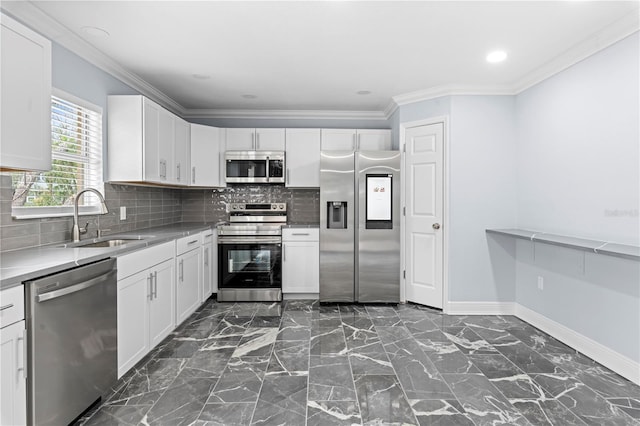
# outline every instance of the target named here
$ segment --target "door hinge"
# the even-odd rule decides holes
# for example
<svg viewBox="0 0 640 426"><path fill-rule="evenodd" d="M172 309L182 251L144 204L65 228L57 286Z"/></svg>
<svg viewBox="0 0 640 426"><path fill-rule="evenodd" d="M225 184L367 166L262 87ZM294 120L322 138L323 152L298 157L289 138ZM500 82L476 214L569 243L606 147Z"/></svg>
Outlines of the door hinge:
<svg viewBox="0 0 640 426"><path fill-rule="evenodd" d="M403 216L406 216L406 207L407 206L403 207Z"/></svg>
<svg viewBox="0 0 640 426"><path fill-rule="evenodd" d="M406 270L403 270L403 279L406 279Z"/></svg>

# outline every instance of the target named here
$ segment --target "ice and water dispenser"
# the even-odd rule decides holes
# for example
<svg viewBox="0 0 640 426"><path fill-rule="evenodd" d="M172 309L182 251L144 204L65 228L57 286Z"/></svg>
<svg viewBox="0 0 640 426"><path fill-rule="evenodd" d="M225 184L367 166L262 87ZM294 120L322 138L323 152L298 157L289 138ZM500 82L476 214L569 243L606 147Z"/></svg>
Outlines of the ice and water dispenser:
<svg viewBox="0 0 640 426"><path fill-rule="evenodd" d="M327 229L347 229L347 201L328 201L327 204Z"/></svg>

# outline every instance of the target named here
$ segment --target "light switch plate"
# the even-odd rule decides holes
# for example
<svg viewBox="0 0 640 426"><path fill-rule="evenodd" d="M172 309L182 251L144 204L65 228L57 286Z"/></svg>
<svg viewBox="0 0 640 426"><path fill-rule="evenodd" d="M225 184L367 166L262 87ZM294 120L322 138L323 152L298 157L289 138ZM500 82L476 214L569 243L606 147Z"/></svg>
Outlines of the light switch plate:
<svg viewBox="0 0 640 426"><path fill-rule="evenodd" d="M120 209L120 220L126 220L126 206L121 206Z"/></svg>

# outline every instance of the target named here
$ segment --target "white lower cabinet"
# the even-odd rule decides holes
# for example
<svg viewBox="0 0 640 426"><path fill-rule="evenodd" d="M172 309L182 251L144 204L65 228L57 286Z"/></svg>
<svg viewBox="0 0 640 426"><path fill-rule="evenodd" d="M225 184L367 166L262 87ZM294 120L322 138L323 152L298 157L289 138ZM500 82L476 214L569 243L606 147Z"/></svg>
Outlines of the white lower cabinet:
<svg viewBox="0 0 640 426"><path fill-rule="evenodd" d="M177 251L176 263L177 267L176 292L176 325L180 324L194 312L199 306L202 299L202 265L201 252L202 238L201 234L180 238L176 243Z"/></svg>
<svg viewBox="0 0 640 426"><path fill-rule="evenodd" d="M118 307L117 311L118 329L118 374L119 378L147 354L150 350L171 333L175 326L175 304L174 267L175 246L173 241L118 257Z"/></svg>
<svg viewBox="0 0 640 426"><path fill-rule="evenodd" d="M0 424L5 425L25 425L27 404L26 395L26 377L25 373L26 363L26 358L25 353L26 347L25 340L26 334L25 321L23 320L4 327L0 331L1 342L0 351L0 375L1 379L0 400Z"/></svg>
<svg viewBox="0 0 640 426"><path fill-rule="evenodd" d="M319 229L315 228L284 228L282 234L283 243L282 248L282 290L283 294L290 293L319 293Z"/></svg>

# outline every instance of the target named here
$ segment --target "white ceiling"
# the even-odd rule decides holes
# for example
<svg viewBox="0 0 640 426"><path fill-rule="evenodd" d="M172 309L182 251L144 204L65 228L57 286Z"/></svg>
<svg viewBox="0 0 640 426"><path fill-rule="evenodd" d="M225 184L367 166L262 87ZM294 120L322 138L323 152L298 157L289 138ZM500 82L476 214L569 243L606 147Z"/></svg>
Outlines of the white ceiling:
<svg viewBox="0 0 640 426"><path fill-rule="evenodd" d="M445 2L355 1L287 1L34 1L35 8L62 25L53 36L54 40L69 47L78 46L78 36L129 73L154 87L184 114L207 113L213 115L224 110L302 110L384 112L394 100L398 103L415 95L453 91L464 92L515 93L637 29L638 25L638 1L497 1ZM486 53L497 48L507 50L509 59L499 65L485 62ZM109 37L101 38L88 35L81 29L87 25L107 30ZM363 90L372 91L368 96L355 94ZM193 78L194 74L210 76L206 79ZM245 99L241 95L255 95L256 99Z"/></svg>

